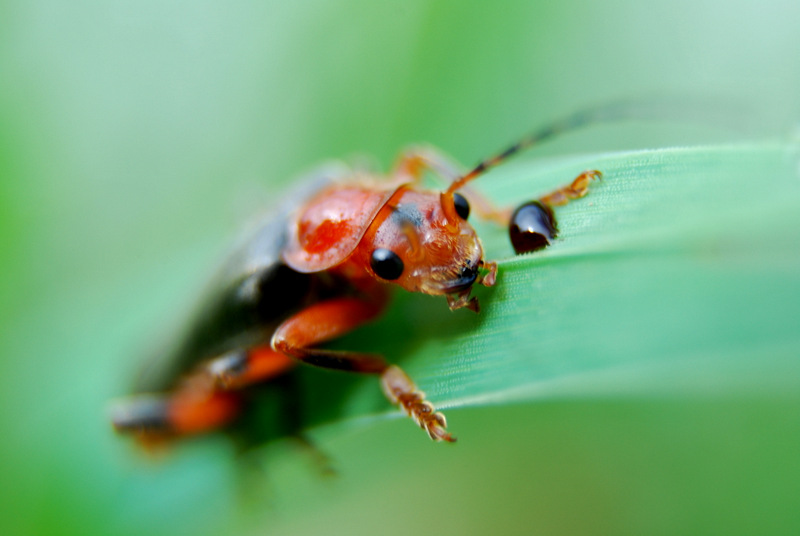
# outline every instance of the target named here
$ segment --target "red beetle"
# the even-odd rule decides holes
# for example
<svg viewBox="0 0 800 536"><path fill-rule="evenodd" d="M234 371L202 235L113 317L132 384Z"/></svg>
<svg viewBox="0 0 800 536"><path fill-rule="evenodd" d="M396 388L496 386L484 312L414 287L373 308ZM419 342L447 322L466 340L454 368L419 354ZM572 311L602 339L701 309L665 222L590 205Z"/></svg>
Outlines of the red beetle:
<svg viewBox="0 0 800 536"><path fill-rule="evenodd" d="M391 284L410 291L445 296L450 309L479 309L477 299L469 295L474 284L495 285L498 264L485 260L480 240L468 220L471 205L457 190L516 152L546 138L596 119L592 114L580 114L537 133L464 174L433 149L416 149L404 153L393 171L386 178L335 166L322 168L276 216L261 224L253 235L236 250L211 286L206 300L175 347L146 370L136 389L139 394L114 407L112 420L116 430L133 433L144 443L205 432L227 425L240 414L247 386L274 380L298 363L379 376L386 397L409 415L434 441L456 441L446 430L446 421L402 370L376 355L322 349L320 344L343 335L376 318L386 306ZM589 170L564 187L540 198L540 206L551 207L585 195L590 180L601 175ZM467 192L478 214L508 226L511 210L497 210L473 191ZM452 182L443 192L422 190L420 180L427 169Z"/></svg>

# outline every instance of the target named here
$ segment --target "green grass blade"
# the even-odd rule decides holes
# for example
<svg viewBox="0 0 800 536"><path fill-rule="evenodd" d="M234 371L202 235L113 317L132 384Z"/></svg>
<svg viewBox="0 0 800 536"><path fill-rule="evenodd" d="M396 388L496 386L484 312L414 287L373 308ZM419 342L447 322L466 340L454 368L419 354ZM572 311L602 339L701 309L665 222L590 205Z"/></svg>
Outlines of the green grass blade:
<svg viewBox="0 0 800 536"><path fill-rule="evenodd" d="M481 186L502 203L520 202L567 182L584 169L600 168L606 178L593 186L590 195L556 211L561 231L558 240L544 252L514 257L502 230L480 226L489 256L502 259L497 287L478 291L483 308L481 315L447 311L443 300L422 296L399 295L394 308L381 322L341 341L339 348L381 350L403 365L441 408L565 397L693 395L798 389L800 385L800 279L800 209L800 183L796 171L797 153L790 145L775 143L665 149L570 158L542 163L531 158L482 179ZM355 413L382 407L378 390L363 388L362 403L344 402Z"/></svg>

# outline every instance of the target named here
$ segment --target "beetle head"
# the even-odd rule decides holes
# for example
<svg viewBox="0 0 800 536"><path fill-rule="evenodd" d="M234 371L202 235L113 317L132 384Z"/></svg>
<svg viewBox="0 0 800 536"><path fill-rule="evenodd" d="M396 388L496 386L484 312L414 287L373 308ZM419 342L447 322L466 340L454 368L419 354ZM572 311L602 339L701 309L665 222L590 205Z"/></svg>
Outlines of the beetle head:
<svg viewBox="0 0 800 536"><path fill-rule="evenodd" d="M363 263L376 278L397 284L410 291L436 295L446 295L451 309L465 307L478 311L477 299L469 295L475 282L489 286L494 283L496 264L484 262L482 245L473 228L467 220L469 206L460 194L427 192L401 187L384 206L365 235L359 248Z"/></svg>

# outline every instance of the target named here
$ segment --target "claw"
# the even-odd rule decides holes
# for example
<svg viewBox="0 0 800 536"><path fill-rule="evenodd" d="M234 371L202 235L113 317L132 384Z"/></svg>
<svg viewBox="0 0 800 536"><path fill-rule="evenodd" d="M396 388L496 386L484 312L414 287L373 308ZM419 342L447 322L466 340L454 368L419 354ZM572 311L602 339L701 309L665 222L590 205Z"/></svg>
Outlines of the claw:
<svg viewBox="0 0 800 536"><path fill-rule="evenodd" d="M440 441L455 442L456 438L450 434L445 430L447 425L445 417L441 412L437 412L432 415L432 419L427 422L425 428L428 433L429 437L435 441Z"/></svg>
<svg viewBox="0 0 800 536"><path fill-rule="evenodd" d="M603 174L597 170L589 170L584 172L572 181L572 183L556 190L540 198L539 201L543 204L550 207L566 205L571 200L581 198L588 194L589 188L589 183L594 180L602 180Z"/></svg>
<svg viewBox="0 0 800 536"><path fill-rule="evenodd" d="M496 282L498 266L496 262L484 262L483 267L488 271L481 275L478 282L488 287L493 286Z"/></svg>
<svg viewBox="0 0 800 536"><path fill-rule="evenodd" d="M435 411L433 404L426 400L423 392L419 391L411 380L402 370L395 366L390 366L382 375L382 387L388 399L399 406L414 420L417 425L424 429L432 440L439 441L455 442L456 438L446 431L447 422L445 416L440 412Z"/></svg>
<svg viewBox="0 0 800 536"><path fill-rule="evenodd" d="M603 175L599 170L590 170L583 173L577 178L573 182L568 189L572 190L571 194L578 198L585 196L588 192L589 183L593 180L601 180ZM567 197L571 197L570 193L567 193Z"/></svg>

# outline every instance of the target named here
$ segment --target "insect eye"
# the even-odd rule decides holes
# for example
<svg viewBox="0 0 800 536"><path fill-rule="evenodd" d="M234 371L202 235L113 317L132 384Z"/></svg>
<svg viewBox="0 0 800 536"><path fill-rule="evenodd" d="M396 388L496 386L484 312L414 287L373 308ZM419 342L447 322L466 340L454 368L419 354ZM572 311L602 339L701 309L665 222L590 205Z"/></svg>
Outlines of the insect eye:
<svg viewBox="0 0 800 536"><path fill-rule="evenodd" d="M380 248L373 251L370 262L372 270L381 278L387 280L395 280L401 276L404 268L403 262L397 254L387 249Z"/></svg>
<svg viewBox="0 0 800 536"><path fill-rule="evenodd" d="M454 193L453 196L453 200L455 207L456 212L462 219L467 220L470 213L470 206L468 202L465 197L458 193Z"/></svg>

